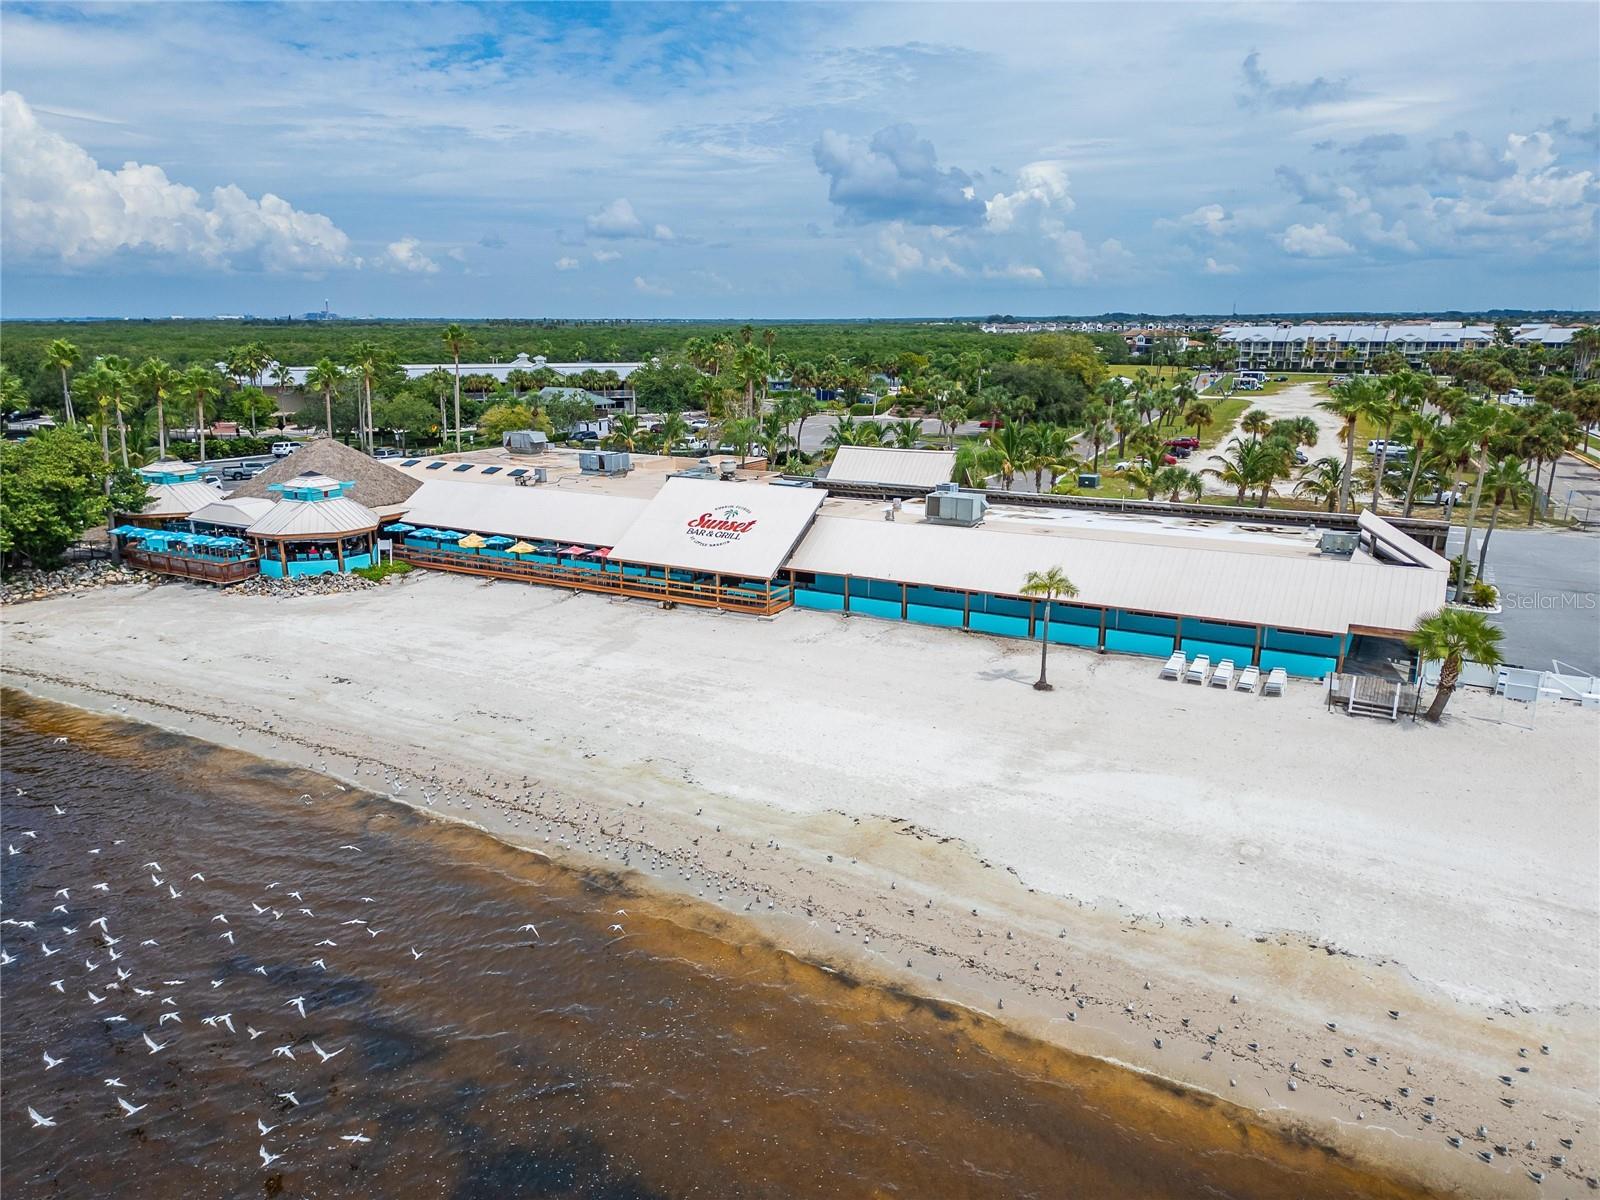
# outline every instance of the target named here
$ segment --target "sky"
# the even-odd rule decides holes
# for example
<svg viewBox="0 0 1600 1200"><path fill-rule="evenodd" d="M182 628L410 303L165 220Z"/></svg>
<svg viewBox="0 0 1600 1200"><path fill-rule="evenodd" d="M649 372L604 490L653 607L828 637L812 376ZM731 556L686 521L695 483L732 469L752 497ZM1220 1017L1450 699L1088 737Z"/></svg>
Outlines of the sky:
<svg viewBox="0 0 1600 1200"><path fill-rule="evenodd" d="M1600 4L760 4L756 5L7 4L0 8L0 305L3 316L294 314L329 306L345 316L799 318L1071 313L1600 308Z"/></svg>

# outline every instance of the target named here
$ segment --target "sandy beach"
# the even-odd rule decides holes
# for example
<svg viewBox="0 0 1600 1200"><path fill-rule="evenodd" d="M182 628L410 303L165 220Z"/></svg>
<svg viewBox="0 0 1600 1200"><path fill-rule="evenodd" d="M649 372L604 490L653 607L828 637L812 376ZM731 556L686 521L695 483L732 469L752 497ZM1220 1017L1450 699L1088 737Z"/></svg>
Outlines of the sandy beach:
<svg viewBox="0 0 1600 1200"><path fill-rule="evenodd" d="M1596 985L1600 978L1600 773L1596 714L1547 703L1534 714L1483 695L1459 694L1443 727L1386 724L1325 713L1317 685L1297 681L1281 701L1158 681L1156 661L1054 651L1051 694L1036 694L1037 648L1001 639L798 611L763 620L421 573L377 591L292 600L233 597L186 585L114 589L5 609L4 683L298 764L483 828L564 862L632 872L645 884L695 896L799 954L1001 1016L1021 1031L1215 1093L1344 1151L1469 1195L1578 1195L1599 1171Z"/></svg>

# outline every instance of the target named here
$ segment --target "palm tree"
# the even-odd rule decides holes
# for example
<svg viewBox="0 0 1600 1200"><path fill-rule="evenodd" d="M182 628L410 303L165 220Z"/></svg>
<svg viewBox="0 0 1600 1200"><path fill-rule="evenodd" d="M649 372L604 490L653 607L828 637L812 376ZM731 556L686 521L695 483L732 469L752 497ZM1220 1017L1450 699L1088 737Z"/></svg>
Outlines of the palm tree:
<svg viewBox="0 0 1600 1200"><path fill-rule="evenodd" d="M745 467L749 451L756 439L758 430L756 419L749 417L740 417L725 424L722 429L722 438L740 457L740 466Z"/></svg>
<svg viewBox="0 0 1600 1200"><path fill-rule="evenodd" d="M1044 475L1061 469L1074 470L1081 466L1081 460L1071 453L1072 438L1066 429L1052 424L1037 424L1024 428L1027 447L1021 467L1033 475L1035 491L1041 493L1048 490L1044 483Z"/></svg>
<svg viewBox="0 0 1600 1200"><path fill-rule="evenodd" d="M107 355L100 359L98 365L106 369L106 386L117 421L121 466L126 471L130 466L127 448L127 430L124 412L123 399L130 383L132 372L131 364L125 359L114 355Z"/></svg>
<svg viewBox="0 0 1600 1200"><path fill-rule="evenodd" d="M64 416L69 427L76 424L74 409L69 381L69 372L80 361L80 353L77 347L66 339L58 338L53 340L47 347L45 355L45 365L58 370L60 374L64 405Z"/></svg>
<svg viewBox="0 0 1600 1200"><path fill-rule="evenodd" d="M895 446L904 449L916 448L922 437L922 424L919 419L907 418L890 423L887 431Z"/></svg>
<svg viewBox="0 0 1600 1200"><path fill-rule="evenodd" d="M1383 405L1386 398L1381 382L1376 377L1352 376L1334 385L1329 399L1318 402L1317 407L1341 417L1343 424L1340 435L1345 447L1345 461L1339 501L1339 511L1348 511L1350 507L1350 490L1354 474L1354 457L1359 420Z"/></svg>
<svg viewBox="0 0 1600 1200"><path fill-rule="evenodd" d="M1452 608L1446 608L1420 621L1408 641L1423 662L1436 660L1442 663L1433 701L1424 715L1429 722L1438 722L1458 683L1464 659L1492 669L1500 664L1502 632L1487 621L1483 614Z"/></svg>
<svg viewBox="0 0 1600 1200"><path fill-rule="evenodd" d="M1588 326L1575 331L1570 341L1573 357L1573 379L1582 380L1587 376L1589 369L1600 356L1600 327Z"/></svg>
<svg viewBox="0 0 1600 1200"><path fill-rule="evenodd" d="M317 361L307 374L306 383L307 388L320 392L324 400L325 414L325 429L329 437L333 437L332 399L345 378L345 371L329 357L323 357ZM441 405L441 426L443 423L443 414Z"/></svg>
<svg viewBox="0 0 1600 1200"><path fill-rule="evenodd" d="M1214 412L1211 403L1203 399L1196 399L1188 404L1182 418L1185 424L1194 427L1197 441L1203 436L1203 430L1214 422Z"/></svg>
<svg viewBox="0 0 1600 1200"><path fill-rule="evenodd" d="M137 384L152 398L156 410L158 442L158 458L166 459L166 431L164 415L164 400L177 381L176 372L161 358L150 358L141 364L136 373Z"/></svg>
<svg viewBox="0 0 1600 1200"><path fill-rule="evenodd" d="M189 368L181 377L181 389L194 405L196 424L199 443L199 462L206 463L205 421L206 401L220 393L221 381L214 370L202 364L198 364Z"/></svg>
<svg viewBox="0 0 1600 1200"><path fill-rule="evenodd" d="M109 476L111 464L109 433L113 394L118 385L114 372L102 358L93 363L91 367L80 376L79 382L80 390L95 406L102 452L102 462L107 474L106 487L109 491Z"/></svg>
<svg viewBox="0 0 1600 1200"><path fill-rule="evenodd" d="M1328 456L1317 460L1305 468L1293 490L1296 496L1307 496L1325 504L1328 512L1333 513L1344 490L1344 466L1336 457Z"/></svg>
<svg viewBox="0 0 1600 1200"><path fill-rule="evenodd" d="M641 421L636 415L623 413L617 416L612 422L612 432L605 438L611 448L634 452L641 434Z"/></svg>
<svg viewBox="0 0 1600 1200"><path fill-rule="evenodd" d="M1496 413L1492 405L1480 402L1467 408L1449 428L1446 442L1460 461L1477 463L1476 478L1464 531L1463 548L1457 580L1458 593L1464 591L1469 560L1472 553L1472 537L1488 464L1488 450L1496 428Z"/></svg>
<svg viewBox="0 0 1600 1200"><path fill-rule="evenodd" d="M743 417L752 418L756 411L756 400L758 387L764 392L770 371L771 360L764 348L748 340L735 351L732 367L733 374L744 389Z"/></svg>
<svg viewBox="0 0 1600 1200"><path fill-rule="evenodd" d="M353 370L361 379L362 391L358 399L358 444L369 454L372 450L372 397L374 380L385 372L390 361L386 352L369 340L362 340L351 347L350 352ZM457 441L459 447L459 424L457 430Z"/></svg>
<svg viewBox="0 0 1600 1200"><path fill-rule="evenodd" d="M1410 410L1400 415L1395 425L1394 436L1410 445L1412 463L1404 499L1403 516L1410 517L1412 513L1416 486L1425 458L1440 436L1443 426L1441 418L1436 414L1418 410Z"/></svg>
<svg viewBox="0 0 1600 1200"><path fill-rule="evenodd" d="M675 446L688 439L691 430L681 412L674 411L667 414L663 420L659 434L664 453L671 455Z"/></svg>
<svg viewBox="0 0 1600 1200"><path fill-rule="evenodd" d="M1247 412L1241 421L1240 428L1246 433L1255 438L1259 438L1265 435L1273 426L1273 417L1265 410L1257 408Z"/></svg>
<svg viewBox="0 0 1600 1200"><path fill-rule="evenodd" d="M1003 489L1010 491L1017 472L1022 469L1029 455L1031 438L1023 426L1009 422L1000 428L990 430L985 440L993 454L995 470L1001 477Z"/></svg>
<svg viewBox="0 0 1600 1200"><path fill-rule="evenodd" d="M769 470L776 470L778 456L792 444L787 431L789 406L785 402L766 412L760 420L758 438Z"/></svg>
<svg viewBox="0 0 1600 1200"><path fill-rule="evenodd" d="M455 448L458 453L461 449L461 419L460 396L461 371L460 366L462 352L471 340L466 330L458 323L450 323L442 333L442 339L453 360L455 380L454 395L454 430ZM369 381L369 404L370 402L370 379Z"/></svg>
<svg viewBox="0 0 1600 1200"><path fill-rule="evenodd" d="M1019 594L1031 597L1039 597L1045 599L1044 618L1041 642L1041 669L1040 676L1033 686L1038 691L1054 690L1047 680L1047 660L1051 604L1058 598L1072 598L1078 596L1079 590L1065 574L1061 566L1053 566L1043 571L1029 571Z"/></svg>
<svg viewBox="0 0 1600 1200"><path fill-rule="evenodd" d="M1263 479L1268 488L1277 475L1268 469L1280 462L1279 453L1273 446L1255 439L1246 440L1235 437L1229 441L1222 454L1210 456L1210 461L1220 465L1202 469L1202 474L1217 478L1220 482L1236 488L1236 503L1242 505L1249 491L1263 486Z"/></svg>
<svg viewBox="0 0 1600 1200"><path fill-rule="evenodd" d="M1515 504L1523 499L1532 500L1534 487L1521 462L1512 456L1500 458L1485 475L1484 486L1489 491L1491 502L1491 514L1480 549L1477 565L1477 578L1482 579L1486 562L1489 541L1496 527L1500 509L1508 500Z"/></svg>
<svg viewBox="0 0 1600 1200"><path fill-rule="evenodd" d="M1160 479L1158 490L1168 493L1169 502L1177 503L1184 499L1194 502L1200 499L1204 490L1200 478L1182 466L1164 466L1159 473Z"/></svg>
<svg viewBox="0 0 1600 1200"><path fill-rule="evenodd" d="M1118 454L1121 455L1125 452L1127 436L1140 426L1140 414L1133 404L1124 402L1116 405L1112 408L1109 419L1111 426L1118 435Z"/></svg>

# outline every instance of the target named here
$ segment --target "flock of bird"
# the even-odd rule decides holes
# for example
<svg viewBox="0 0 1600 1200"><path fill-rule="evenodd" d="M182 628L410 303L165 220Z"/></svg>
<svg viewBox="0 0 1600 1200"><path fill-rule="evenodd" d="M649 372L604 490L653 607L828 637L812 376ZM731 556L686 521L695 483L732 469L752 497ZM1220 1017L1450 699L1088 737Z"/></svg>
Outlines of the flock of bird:
<svg viewBox="0 0 1600 1200"><path fill-rule="evenodd" d="M366 952L392 942L393 952L414 965L426 952L393 937L379 922L383 908L374 896L318 898L277 880L262 883L257 896L240 905L209 884L203 871L183 872L152 857L136 869L83 883L50 875L70 868L44 863L25 888L29 915L0 917L0 969L32 959L46 966L49 1006L29 1006L5 988L12 1012L29 1011L32 1023L65 1040L74 1022L92 1020L110 1054L131 1056L129 1064L99 1081L107 1102L97 1116L147 1124L173 1112L172 1101L161 1095L171 1084L157 1069L173 1055L197 1056L220 1047L236 1050L255 1068L276 1064L278 1081L291 1070L290 1086L265 1092L260 1110L239 1114L262 1170L310 1149L322 1133L314 1115L339 1069L352 1066L351 1046L333 1043L321 1018L317 980L328 978L341 941L357 938ZM190 963L205 941L224 949L224 965L196 977L193 971L161 965L177 961L172 948L121 925L115 903L137 891L175 909L182 932L173 937ZM27 856L49 843L49 821L68 816L67 810L52 802L39 829L20 829L8 840L3 864L9 872L30 864ZM269 925L279 947L285 934L303 943L303 962L257 962L249 952L259 930ZM32 1128L67 1133L88 1114L38 1100L24 1106ZM91 1069L64 1047L42 1052L42 1074L46 1081ZM336 1131L331 1149L368 1145L373 1137L359 1128ZM288 983L299 993L263 1009L262 991ZM93 875L107 849L125 845L120 838L87 850L85 865ZM357 844L338 847L351 855L363 852ZM515 932L539 934L531 921Z"/></svg>

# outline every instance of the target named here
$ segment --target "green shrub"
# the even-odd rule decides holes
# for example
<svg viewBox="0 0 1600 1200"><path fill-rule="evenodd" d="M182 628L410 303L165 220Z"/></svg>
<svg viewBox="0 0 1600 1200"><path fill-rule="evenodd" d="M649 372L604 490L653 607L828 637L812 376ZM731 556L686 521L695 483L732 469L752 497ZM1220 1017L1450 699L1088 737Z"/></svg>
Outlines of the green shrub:
<svg viewBox="0 0 1600 1200"><path fill-rule="evenodd" d="M1498 592L1494 586L1482 580L1477 580L1468 587L1468 596L1471 604L1478 607L1491 608L1495 606L1498 601Z"/></svg>
<svg viewBox="0 0 1600 1200"><path fill-rule="evenodd" d="M393 560L371 566L354 569L352 573L367 579L378 582L391 575L404 575L413 570L413 564L404 561Z"/></svg>
<svg viewBox="0 0 1600 1200"><path fill-rule="evenodd" d="M1462 569L1463 555L1459 554L1450 560L1450 573L1449 578L1452 583L1465 582L1468 586L1473 582L1476 576L1476 571L1474 565L1469 559L1466 563L1464 580L1461 573Z"/></svg>

